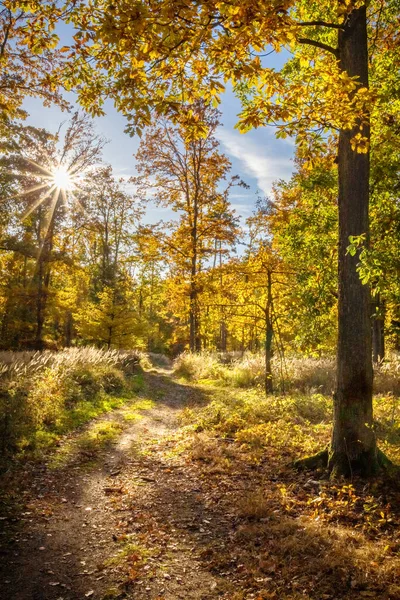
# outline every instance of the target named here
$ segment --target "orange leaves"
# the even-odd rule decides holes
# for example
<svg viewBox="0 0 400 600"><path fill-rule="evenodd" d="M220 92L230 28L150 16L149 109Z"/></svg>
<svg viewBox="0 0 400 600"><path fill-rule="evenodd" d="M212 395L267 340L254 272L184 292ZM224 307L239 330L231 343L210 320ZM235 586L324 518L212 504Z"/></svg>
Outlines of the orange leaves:
<svg viewBox="0 0 400 600"><path fill-rule="evenodd" d="M186 100L192 101L201 98L214 105L218 104L220 93L224 91L220 78L239 80L252 79L256 84L258 75L262 73L262 60L252 52L262 52L269 43L275 44L277 51L289 39L287 7L276 7L276 2L246 1L240 3L178 3L165 0L150 8L146 2L132 4L126 0L114 4L111 12L104 0L98 0L90 5L82 4L72 11L71 19L89 36L84 44L77 39L77 54L73 67L79 78L84 71L107 73L107 92L114 96L119 109L132 113L133 128L143 125L140 106L149 103L154 107L154 98L160 90L164 101L169 103L184 95ZM81 94L85 94L85 105L94 101L95 94L88 94L87 89L93 86L95 78L86 79ZM93 42L101 47L101 51L91 54L96 60L88 65L83 57L92 48ZM130 85L126 85L124 75L126 61L131 62ZM131 102L134 97L139 110L132 110ZM100 14L105 15L102 21L98 18Z"/></svg>
<svg viewBox="0 0 400 600"><path fill-rule="evenodd" d="M390 507L382 504L379 499L371 495L365 495L361 490L356 490L352 484L340 486L330 485L322 488L318 496L313 496L308 499L307 503L312 510L310 517L317 520L322 519L332 522L336 522L349 524L357 529L361 529L370 533L386 529L393 523L393 515L391 514Z"/></svg>

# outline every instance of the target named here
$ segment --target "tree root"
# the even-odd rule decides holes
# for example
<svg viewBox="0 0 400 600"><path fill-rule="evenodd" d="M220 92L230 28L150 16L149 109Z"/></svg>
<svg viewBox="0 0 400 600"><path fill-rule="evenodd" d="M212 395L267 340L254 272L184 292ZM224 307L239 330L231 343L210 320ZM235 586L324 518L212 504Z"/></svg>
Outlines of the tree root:
<svg viewBox="0 0 400 600"><path fill-rule="evenodd" d="M294 463L294 467L300 470L310 470L319 468L323 468L327 467L328 463L329 455L329 449L325 447L325 449L311 456L296 460Z"/></svg>
<svg viewBox="0 0 400 600"><path fill-rule="evenodd" d="M332 460L332 454L329 447L328 447L311 456L296 460L294 463L295 468L301 470L312 470L320 468L328 468L331 472L331 478L335 478L341 475L350 477L353 473L348 461L348 457L341 457L344 461ZM361 474L361 476L368 477L375 475L382 471L391 471L396 470L397 473L399 469L378 447L374 464L366 464L354 465L354 474Z"/></svg>

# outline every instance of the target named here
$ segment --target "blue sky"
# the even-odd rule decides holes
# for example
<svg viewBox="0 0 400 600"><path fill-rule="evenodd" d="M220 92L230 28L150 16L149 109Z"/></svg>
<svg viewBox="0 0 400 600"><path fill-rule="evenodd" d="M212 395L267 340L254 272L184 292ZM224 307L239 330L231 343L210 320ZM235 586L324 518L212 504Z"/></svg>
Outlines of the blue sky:
<svg viewBox="0 0 400 600"><path fill-rule="evenodd" d="M241 104L230 90L223 95L221 107L223 125L217 131L217 137L221 144L221 149L232 161L232 175L239 175L250 187L249 191L242 188L232 189L231 201L238 214L244 219L251 214L258 196L264 196L270 193L273 181L280 179L289 179L292 173L294 145L290 139L276 140L273 127L262 128L243 134L234 129ZM103 152L105 162L111 164L116 175L127 179L135 173L135 161L133 155L138 148L139 140L124 133L126 119L116 111L111 100L105 103L106 116L94 119L96 132L109 140ZM30 113L26 123L56 132L60 123L68 119L68 114L55 107L46 108L37 99L27 99L23 107ZM169 219L173 214L166 209L149 206L145 221L155 222L163 218ZM280 54L268 58L268 66L280 66L286 57ZM72 103L74 97L69 93L68 98Z"/></svg>

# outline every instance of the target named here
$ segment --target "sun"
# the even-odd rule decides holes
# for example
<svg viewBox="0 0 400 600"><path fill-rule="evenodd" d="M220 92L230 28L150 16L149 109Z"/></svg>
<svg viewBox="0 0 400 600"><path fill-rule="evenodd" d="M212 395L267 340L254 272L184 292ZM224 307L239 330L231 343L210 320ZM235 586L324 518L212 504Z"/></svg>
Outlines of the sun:
<svg viewBox="0 0 400 600"><path fill-rule="evenodd" d="M74 168L63 165L60 161L52 166L43 165L27 157L25 159L28 164L35 169L35 174L39 180L35 185L27 189L24 189L13 197L19 197L26 196L35 192L37 197L33 199L28 204L25 211L21 215L22 220L28 217L40 206L45 203L48 205L48 223L50 223L57 208L60 203L64 206L66 210L70 213L73 206L83 212L83 208L78 197L74 194L79 188L85 168L81 168L75 164ZM31 168L27 171L27 175L31 176L32 172Z"/></svg>
<svg viewBox="0 0 400 600"><path fill-rule="evenodd" d="M53 169L51 177L51 183L57 188L61 190L70 191L74 189L75 185L73 177L66 167L60 165Z"/></svg>

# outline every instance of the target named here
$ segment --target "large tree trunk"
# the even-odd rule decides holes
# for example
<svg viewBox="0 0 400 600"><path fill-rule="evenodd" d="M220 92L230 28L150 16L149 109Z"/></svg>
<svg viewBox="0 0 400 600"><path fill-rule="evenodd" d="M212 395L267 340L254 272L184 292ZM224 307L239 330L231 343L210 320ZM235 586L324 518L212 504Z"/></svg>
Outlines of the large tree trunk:
<svg viewBox="0 0 400 600"><path fill-rule="evenodd" d="M337 377L334 407L334 424L328 465L334 475L347 475L357 472L363 475L374 473L378 467L376 440L373 428L372 393L373 372L372 367L370 291L368 287L362 284L356 268L360 257L348 255L349 236L368 235L369 227L369 155L352 151L350 139L360 130L358 126L351 130L341 130L339 140L339 279L338 322ZM366 14L364 5L351 13L344 30L339 33L339 49L340 67L352 77L357 77L363 87L368 87L368 56ZM364 123L361 135L369 137L369 126Z"/></svg>

